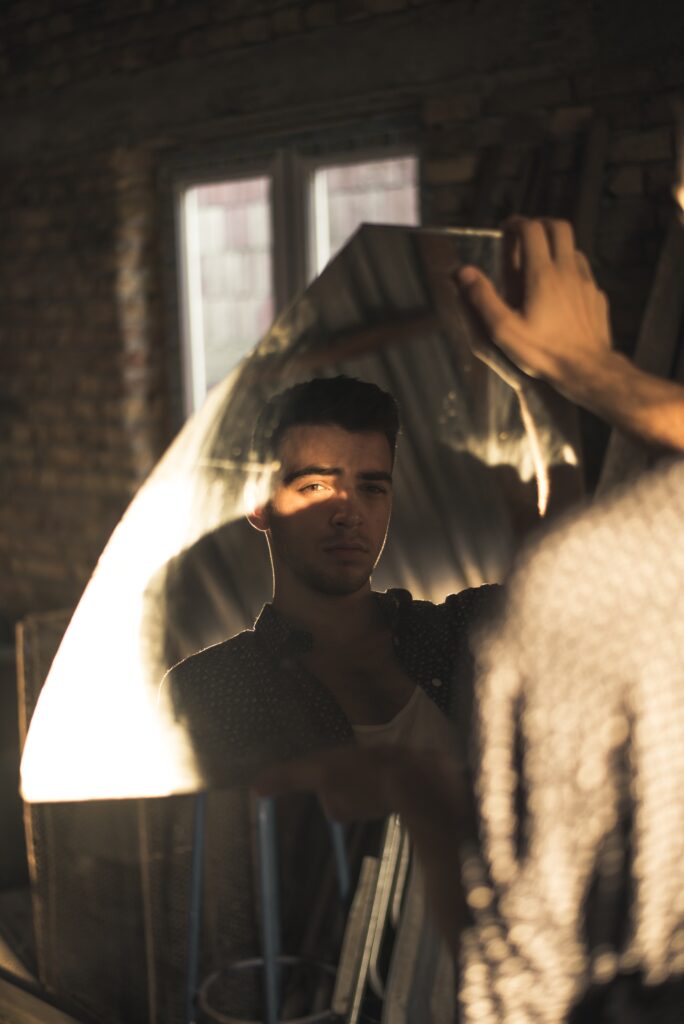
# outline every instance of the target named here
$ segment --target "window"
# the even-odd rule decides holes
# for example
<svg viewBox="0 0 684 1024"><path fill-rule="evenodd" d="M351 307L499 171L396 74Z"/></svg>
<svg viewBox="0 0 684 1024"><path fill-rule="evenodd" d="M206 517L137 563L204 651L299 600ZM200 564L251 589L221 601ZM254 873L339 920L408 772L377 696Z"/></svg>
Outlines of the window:
<svg viewBox="0 0 684 1024"><path fill-rule="evenodd" d="M187 411L198 408L206 394L249 350L271 323L274 311L270 202L270 180L267 176L208 184L188 188L182 196L182 223L184 286L185 351L184 368Z"/></svg>
<svg viewBox="0 0 684 1024"><path fill-rule="evenodd" d="M318 166L311 175L310 196L311 212L309 266L313 268L312 278L319 273L361 223L382 223L406 225L417 225L419 221L415 157L404 157L340 165Z"/></svg>
<svg viewBox="0 0 684 1024"><path fill-rule="evenodd" d="M182 336L185 414L197 409L210 389L235 366L267 330L277 312L324 267L362 222L418 225L419 212L416 157L405 153L353 161L305 160L287 151L253 175L189 183L180 192Z"/></svg>

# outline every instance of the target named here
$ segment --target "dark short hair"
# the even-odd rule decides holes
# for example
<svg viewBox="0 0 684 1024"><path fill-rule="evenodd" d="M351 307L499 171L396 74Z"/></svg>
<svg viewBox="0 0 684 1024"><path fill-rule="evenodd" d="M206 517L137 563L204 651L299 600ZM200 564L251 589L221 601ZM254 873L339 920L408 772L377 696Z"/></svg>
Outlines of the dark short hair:
<svg viewBox="0 0 684 1024"><path fill-rule="evenodd" d="M341 375L330 378L316 378L295 385L273 396L262 409L258 417L253 436L253 448L258 458L265 461L277 456L279 444L285 432L292 427L306 425L337 425L351 432L380 432L387 438L393 460L400 423L397 404L393 396L372 383Z"/></svg>

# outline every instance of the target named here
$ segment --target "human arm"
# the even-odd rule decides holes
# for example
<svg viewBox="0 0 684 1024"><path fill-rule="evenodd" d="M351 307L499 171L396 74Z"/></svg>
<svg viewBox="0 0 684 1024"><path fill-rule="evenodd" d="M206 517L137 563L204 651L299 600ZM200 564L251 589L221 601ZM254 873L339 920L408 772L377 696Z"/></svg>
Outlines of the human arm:
<svg viewBox="0 0 684 1024"><path fill-rule="evenodd" d="M261 796L277 796L291 791L310 790L316 793L329 817L342 822L382 818L392 813L399 813L412 839L417 855L423 866L428 898L435 918L456 961L458 957L460 933L467 918L460 871L460 848L471 827L469 818L471 801L467 776L460 762L454 756L399 747L382 747L363 749L349 747L330 750L275 766L262 772L254 786Z"/></svg>
<svg viewBox="0 0 684 1024"><path fill-rule="evenodd" d="M617 427L652 444L684 453L684 386L643 372L623 354L612 350L607 298L597 287L586 258L576 250L571 225L562 221L514 218L506 224L509 275L513 280L516 298L511 305L499 295L491 281L475 267L463 267L457 276L462 290L483 323L491 340L527 374L545 380L563 395Z"/></svg>

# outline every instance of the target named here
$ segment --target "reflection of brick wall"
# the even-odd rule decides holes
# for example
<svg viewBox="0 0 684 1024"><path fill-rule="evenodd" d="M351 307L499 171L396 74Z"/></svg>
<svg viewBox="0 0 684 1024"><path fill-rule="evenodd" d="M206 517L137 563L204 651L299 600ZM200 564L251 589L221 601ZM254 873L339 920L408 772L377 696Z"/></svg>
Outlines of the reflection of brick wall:
<svg viewBox="0 0 684 1024"><path fill-rule="evenodd" d="M684 7L679 0L656 4L529 0L468 3L451 0L255 0L239 4L204 0L84 0L78 3L12 0L0 5L0 176L0 276L2 375L0 382L0 455L3 473L0 512L0 612L8 617L73 604L113 524L170 434L165 422L165 403L179 371L158 311L158 273L163 258L156 223L161 194L160 173L171 159L219 151L224 159L287 144L304 133L324 150L331 132L337 147L368 139L376 145L397 143L396 124L421 149L423 219L432 224L495 223L537 185L533 206L554 214L572 214L586 126L596 114L606 119L609 132L607 164L600 193L596 253L600 278L612 298L618 341L626 347L637 331L666 219L674 157L671 97L684 87L684 65L676 48L684 33ZM211 287L219 298L221 274Z"/></svg>
<svg viewBox="0 0 684 1024"><path fill-rule="evenodd" d="M228 183L199 188L197 196L201 255L201 280L207 387L213 386L224 376L227 361L234 365L260 338L272 322L274 309L270 254L271 238L268 181L263 179Z"/></svg>
<svg viewBox="0 0 684 1024"><path fill-rule="evenodd" d="M417 185L414 161L410 158L402 160L369 162L365 165L340 166L320 172L324 175L328 199L328 210L331 256L339 249L361 222L413 225L420 222L415 190Z"/></svg>

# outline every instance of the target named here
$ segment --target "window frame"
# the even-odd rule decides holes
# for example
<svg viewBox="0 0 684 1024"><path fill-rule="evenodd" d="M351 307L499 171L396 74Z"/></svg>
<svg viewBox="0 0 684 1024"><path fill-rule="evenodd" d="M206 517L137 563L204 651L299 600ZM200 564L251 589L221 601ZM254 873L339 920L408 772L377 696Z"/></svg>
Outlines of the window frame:
<svg viewBox="0 0 684 1024"><path fill-rule="evenodd" d="M305 279L307 284L317 276L314 257L316 251L314 239L315 229L313 183L316 171L368 163L387 161L394 159L414 159L416 166L416 191L418 219L418 227L422 221L420 175L421 165L418 147L414 145L395 145L388 146L375 145L352 151L347 150L316 155L302 159L302 172L306 177L305 182L307 207L306 212L306 227L307 237L306 244Z"/></svg>
<svg viewBox="0 0 684 1024"><path fill-rule="evenodd" d="M201 142L190 149L185 146L162 157L159 167L159 205L162 276L164 283L164 305L166 360L169 401L169 440L196 409L197 392L193 393L189 324L186 318L187 298L184 294L180 208L184 191L195 186L262 176L271 176L271 224L274 315L278 315L309 283L309 234L311 217L306 194L308 178L316 168L409 156L416 160L419 223L423 223L422 156L414 109L380 113L370 110L367 121L358 121L359 115L336 124L328 122L294 131L275 133L271 124L262 134L254 135L254 124L246 135Z"/></svg>
<svg viewBox="0 0 684 1024"><path fill-rule="evenodd" d="M273 193L274 189L273 161L242 165L232 168L233 173L227 173L218 167L213 168L209 174L196 173L178 178L174 186L174 225L176 280L178 319L177 323L179 346L183 419L188 419L201 405L207 393L203 329L196 332L196 311L193 307L193 290L188 255L188 251L195 247L196 239L189 237L186 203L188 194L196 188L229 182L233 183L261 178L269 179L269 204L271 235L271 282L274 299L274 307L278 310L278 298L275 279L276 253ZM202 343L199 351L198 336ZM197 282L193 288L197 294Z"/></svg>

